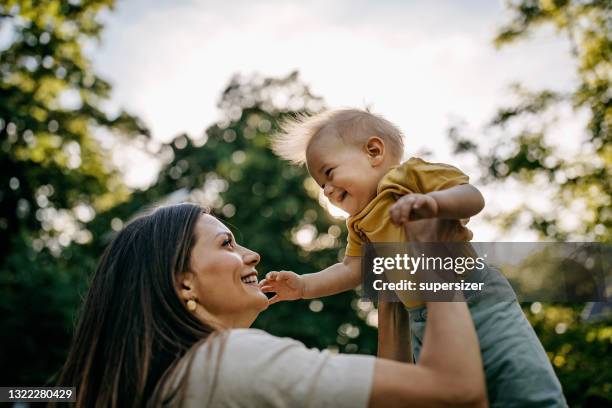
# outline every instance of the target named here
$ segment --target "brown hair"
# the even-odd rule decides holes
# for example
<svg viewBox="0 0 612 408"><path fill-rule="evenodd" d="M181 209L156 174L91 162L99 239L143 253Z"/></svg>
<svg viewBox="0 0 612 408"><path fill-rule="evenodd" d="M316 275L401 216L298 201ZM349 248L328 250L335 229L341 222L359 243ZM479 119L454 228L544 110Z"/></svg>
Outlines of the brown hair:
<svg viewBox="0 0 612 408"><path fill-rule="evenodd" d="M159 208L149 214L140 216L129 223L117 234L100 259L82 309L71 348L59 380L59 386L77 386L77 407L144 406L152 402L156 405L169 402L161 400L160 385L168 379L168 374L180 359L197 343L207 338L214 332L214 328L200 321L187 311L177 293L175 286L176 275L189 269L191 251L196 239L194 227L200 216L208 211L194 204L180 204ZM184 377L177 388L184 388ZM168 397L176 396L176 391Z"/></svg>
<svg viewBox="0 0 612 408"><path fill-rule="evenodd" d="M353 109L338 109L325 111L312 116L300 115L293 119L284 122L281 126L281 131L272 139L272 149L278 156L295 164L303 164L306 160L306 152L311 143L317 138L323 135L327 137L337 137L346 142L359 143L365 143L370 136L379 136L388 146L391 157L399 161L403 155L404 146L402 133L397 127L383 117L365 110Z"/></svg>

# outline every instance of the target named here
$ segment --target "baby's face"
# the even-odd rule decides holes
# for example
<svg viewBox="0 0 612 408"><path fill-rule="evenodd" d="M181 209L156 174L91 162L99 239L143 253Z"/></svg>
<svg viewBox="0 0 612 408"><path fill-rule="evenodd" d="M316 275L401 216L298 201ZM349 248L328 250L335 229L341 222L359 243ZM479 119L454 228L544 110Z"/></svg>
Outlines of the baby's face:
<svg viewBox="0 0 612 408"><path fill-rule="evenodd" d="M324 140L315 140L306 152L307 165L310 173L332 204L343 210L352 216L360 212L376 195L378 183L383 175L380 166L376 167L372 165L365 150L351 144L347 144L340 140L333 138L328 138Z"/></svg>

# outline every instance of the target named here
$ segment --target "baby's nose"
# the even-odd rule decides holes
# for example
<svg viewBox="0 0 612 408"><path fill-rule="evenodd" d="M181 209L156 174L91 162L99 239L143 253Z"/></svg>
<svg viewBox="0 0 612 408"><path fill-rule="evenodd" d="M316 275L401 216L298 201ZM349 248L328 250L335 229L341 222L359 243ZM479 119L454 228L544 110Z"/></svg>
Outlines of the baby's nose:
<svg viewBox="0 0 612 408"><path fill-rule="evenodd" d="M333 187L331 185L327 184L326 184L323 191L325 196L329 198L330 198L331 194L332 196L333 191Z"/></svg>

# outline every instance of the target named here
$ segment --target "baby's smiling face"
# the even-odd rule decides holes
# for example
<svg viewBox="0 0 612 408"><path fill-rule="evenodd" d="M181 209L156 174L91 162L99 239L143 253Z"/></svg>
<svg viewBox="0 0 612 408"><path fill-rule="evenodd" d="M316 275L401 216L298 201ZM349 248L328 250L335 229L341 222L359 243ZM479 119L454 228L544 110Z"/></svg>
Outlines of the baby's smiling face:
<svg viewBox="0 0 612 408"><path fill-rule="evenodd" d="M383 160L384 148L379 157L371 154L365 146L361 147L355 144L346 142L335 137L320 138L309 145L306 154L306 159L308 170L319 186L323 188L324 193L333 205L343 210L352 216L358 214L376 195L378 183L387 171L387 166L382 165Z"/></svg>

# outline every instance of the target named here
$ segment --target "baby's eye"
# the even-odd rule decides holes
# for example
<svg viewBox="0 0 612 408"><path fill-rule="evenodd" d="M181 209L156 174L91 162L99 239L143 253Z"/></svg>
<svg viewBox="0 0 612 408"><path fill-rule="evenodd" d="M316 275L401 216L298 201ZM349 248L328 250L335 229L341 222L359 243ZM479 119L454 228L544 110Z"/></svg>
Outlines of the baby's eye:
<svg viewBox="0 0 612 408"><path fill-rule="evenodd" d="M328 168L330 169L326 170L325 175L328 177L330 177L334 169L335 168Z"/></svg>
<svg viewBox="0 0 612 408"><path fill-rule="evenodd" d="M222 245L224 247L228 246L231 247L233 246L233 241L231 237L227 237L223 242Z"/></svg>

